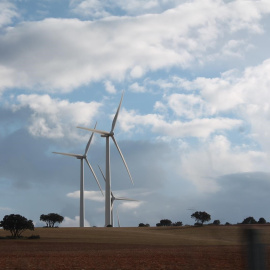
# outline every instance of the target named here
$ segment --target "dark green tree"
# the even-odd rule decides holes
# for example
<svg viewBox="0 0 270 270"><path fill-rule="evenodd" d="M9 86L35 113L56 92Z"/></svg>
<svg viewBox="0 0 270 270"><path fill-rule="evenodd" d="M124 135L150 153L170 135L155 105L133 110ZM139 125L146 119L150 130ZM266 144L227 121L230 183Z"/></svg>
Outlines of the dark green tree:
<svg viewBox="0 0 270 270"><path fill-rule="evenodd" d="M62 222L64 219L64 217L58 214L54 213L50 213L46 215L44 214L43 213L40 217L40 221L42 221L46 223L46 226L51 228L55 226L55 223L62 223Z"/></svg>
<svg viewBox="0 0 270 270"><path fill-rule="evenodd" d="M220 220L214 220L213 223L213 225L220 225Z"/></svg>
<svg viewBox="0 0 270 270"><path fill-rule="evenodd" d="M171 225L174 226L182 226L184 224L180 221L176 221L178 222L175 222Z"/></svg>
<svg viewBox="0 0 270 270"><path fill-rule="evenodd" d="M191 218L194 218L196 221L196 223L200 223L198 224L203 225L203 223L211 220L211 215L206 212L198 211L197 211L191 215Z"/></svg>
<svg viewBox="0 0 270 270"><path fill-rule="evenodd" d="M150 225L148 224L140 223L138 227L150 227Z"/></svg>
<svg viewBox="0 0 270 270"><path fill-rule="evenodd" d="M18 214L12 214L10 215L6 215L0 223L0 227L3 227L4 230L7 230L11 232L12 237L17 238L19 238L24 231L27 230L34 230L33 220L29 220L22 216Z"/></svg>
<svg viewBox="0 0 270 270"><path fill-rule="evenodd" d="M266 224L266 220L262 217L258 220L258 224Z"/></svg>
<svg viewBox="0 0 270 270"><path fill-rule="evenodd" d="M160 221L160 222L155 225L157 226L171 226L172 225L172 221L167 219L163 219L161 220Z"/></svg>
<svg viewBox="0 0 270 270"><path fill-rule="evenodd" d="M252 217L248 217L244 219L242 223L243 224L257 224L257 221Z"/></svg>

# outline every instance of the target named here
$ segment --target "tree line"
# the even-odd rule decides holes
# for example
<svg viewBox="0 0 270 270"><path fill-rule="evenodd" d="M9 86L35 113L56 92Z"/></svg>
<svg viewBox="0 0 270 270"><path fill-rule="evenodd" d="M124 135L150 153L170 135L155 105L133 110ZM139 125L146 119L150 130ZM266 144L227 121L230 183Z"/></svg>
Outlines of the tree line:
<svg viewBox="0 0 270 270"><path fill-rule="evenodd" d="M34 229L34 225L32 220L25 218L25 217L18 214L11 214L9 215L5 215L2 221L0 221L0 227L1 227L5 230L10 231L12 239L13 238L20 238L23 232L27 230L29 230L33 231ZM40 221L42 221L46 223L45 227L54 228L56 223L62 223L64 219L64 217L58 214L54 213L50 213L46 215L44 214L43 213L40 217ZM38 238L37 236L34 238Z"/></svg>
<svg viewBox="0 0 270 270"><path fill-rule="evenodd" d="M195 226L203 226L204 223L210 221L211 219L211 215L204 211L195 211L191 216L191 218L195 219L194 227ZM241 222L236 224L265 224L267 223L265 219L262 217L257 221L252 217L251 216L246 218ZM157 227L164 226L182 226L183 224L181 221L173 222L171 220L167 219L161 219L160 222L156 224ZM221 224L220 220L214 220L213 222L208 224L209 225L221 225ZM138 227L150 227L150 225L149 224L139 223ZM223 225L232 225L228 222L227 222Z"/></svg>

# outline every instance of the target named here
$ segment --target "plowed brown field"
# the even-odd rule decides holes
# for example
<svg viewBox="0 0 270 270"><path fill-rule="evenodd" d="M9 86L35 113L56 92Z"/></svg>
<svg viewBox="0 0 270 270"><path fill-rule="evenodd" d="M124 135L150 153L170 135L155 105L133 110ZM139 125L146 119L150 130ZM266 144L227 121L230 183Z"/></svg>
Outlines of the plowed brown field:
<svg viewBox="0 0 270 270"><path fill-rule="evenodd" d="M70 269L74 270L103 269L155 269L159 270L190 269L247 269L246 247L243 236L243 227L235 226L205 226L203 227L178 227L156 228L57 228L53 229L41 228L35 229L34 234L40 235L41 239L30 240L24 239L15 240L9 239L0 239L0 269L46 269L55 270ZM270 244L270 226L260 227L263 242L267 245ZM8 232L0 230L0 236L7 236ZM24 232L25 237L33 232Z"/></svg>

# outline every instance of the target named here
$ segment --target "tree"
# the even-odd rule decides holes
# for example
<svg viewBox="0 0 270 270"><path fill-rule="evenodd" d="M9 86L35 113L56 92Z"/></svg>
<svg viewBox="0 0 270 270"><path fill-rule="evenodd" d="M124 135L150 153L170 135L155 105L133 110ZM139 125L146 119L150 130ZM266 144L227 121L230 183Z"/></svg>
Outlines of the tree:
<svg viewBox="0 0 270 270"><path fill-rule="evenodd" d="M150 227L150 225L148 224L140 223L138 227Z"/></svg>
<svg viewBox="0 0 270 270"><path fill-rule="evenodd" d="M258 220L258 224L266 224L266 220L262 217Z"/></svg>
<svg viewBox="0 0 270 270"><path fill-rule="evenodd" d="M178 221L174 223L173 222L172 226L182 226L184 224L180 221Z"/></svg>
<svg viewBox="0 0 270 270"><path fill-rule="evenodd" d="M213 223L213 225L220 225L220 220L214 220Z"/></svg>
<svg viewBox="0 0 270 270"><path fill-rule="evenodd" d="M195 222L198 223L201 225L203 225L204 222L212 220L211 219L211 215L207 214L209 213L198 211L197 211L191 215L191 218L193 218L197 221Z"/></svg>
<svg viewBox="0 0 270 270"><path fill-rule="evenodd" d="M33 220L29 220L22 216L18 214L12 214L10 215L6 215L0 223L0 227L3 227L4 230L9 230L11 233L12 237L17 238L19 238L24 231L27 230L34 230Z"/></svg>
<svg viewBox="0 0 270 270"><path fill-rule="evenodd" d="M160 221L160 222L155 225L157 226L171 226L172 225L172 221L167 219L163 219L161 220Z"/></svg>
<svg viewBox="0 0 270 270"><path fill-rule="evenodd" d="M51 228L54 227L55 223L62 223L62 222L64 219L64 217L58 214L54 213L50 213L46 215L44 214L43 213L40 217L40 221L42 221L46 223L46 226Z"/></svg>
<svg viewBox="0 0 270 270"><path fill-rule="evenodd" d="M257 224L257 221L252 217L248 217L244 219L242 223L243 224Z"/></svg>

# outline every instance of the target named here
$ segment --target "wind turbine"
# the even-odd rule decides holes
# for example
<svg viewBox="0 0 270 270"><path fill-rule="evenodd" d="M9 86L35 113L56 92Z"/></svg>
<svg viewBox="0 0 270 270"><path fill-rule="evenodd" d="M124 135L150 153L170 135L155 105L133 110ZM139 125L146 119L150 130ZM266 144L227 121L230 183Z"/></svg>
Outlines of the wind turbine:
<svg viewBox="0 0 270 270"><path fill-rule="evenodd" d="M81 161L80 164L80 227L84 227L84 219L85 215L84 204L84 163L83 161L85 160L91 171L97 183L102 194L104 195L99 182L95 173L92 167L87 158L87 154L93 137L94 133L93 131L86 146L85 151L83 155L78 154L66 153L58 152L54 152L52 153L57 154L74 157L80 160ZM96 124L95 127L96 129Z"/></svg>
<svg viewBox="0 0 270 270"><path fill-rule="evenodd" d="M130 179L133 185L133 180L126 162L122 153L118 145L114 136L114 130L117 120L118 116L121 106L123 98L124 93L123 91L120 102L113 120L111 130L110 132L99 130L89 128L79 127L77 128L79 128L94 132L101 134L101 137L105 137L106 139L106 183L105 204L105 226L112 225L111 222L111 179L110 158L110 138L112 139L120 155L128 173Z"/></svg>
<svg viewBox="0 0 270 270"><path fill-rule="evenodd" d="M118 227L122 227L120 225L120 221L119 217L118 206L117 209L117 215L118 223Z"/></svg>
<svg viewBox="0 0 270 270"><path fill-rule="evenodd" d="M111 202L110 206L111 212L111 223L109 223L113 226L114 225L113 216L113 211L114 201L116 200L133 201L138 201L133 199L122 197L115 197L112 191L111 192ZM101 173L106 184L106 179L104 175L102 170L101 170L100 166L98 166ZM120 227L119 217L118 213L118 209L117 209L118 225Z"/></svg>

